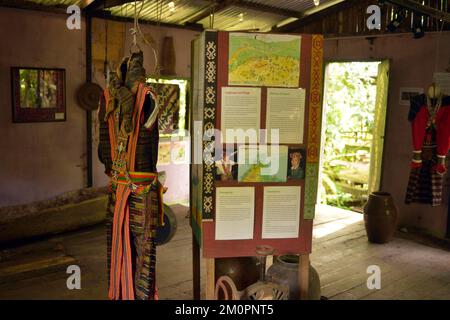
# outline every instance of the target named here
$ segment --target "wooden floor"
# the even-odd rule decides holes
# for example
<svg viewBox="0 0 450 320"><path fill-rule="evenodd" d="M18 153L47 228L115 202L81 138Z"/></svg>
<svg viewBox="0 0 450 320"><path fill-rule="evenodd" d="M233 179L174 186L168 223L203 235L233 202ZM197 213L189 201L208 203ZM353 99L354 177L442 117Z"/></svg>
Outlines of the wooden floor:
<svg viewBox="0 0 450 320"><path fill-rule="evenodd" d="M367 243L362 219L362 215L339 210L328 207L320 207L315 220L312 263L319 273L322 286L322 296L332 299L450 299L450 251L427 246L399 237L384 246ZM106 299L106 254L104 226L92 228L7 250L1 251L0 260L0 299ZM158 248L157 276L160 299L192 299L191 231L186 216L188 207L177 205L173 207L178 219L178 231L171 243ZM53 255L62 260L60 268L44 268L39 272L22 272L32 257ZM68 290L66 286L67 276L64 263L69 261L79 265L81 269L81 290ZM366 271L369 265L378 265L381 270L381 290L369 290L366 285L368 275ZM18 272L13 281L1 276L9 265L9 272L15 262Z"/></svg>

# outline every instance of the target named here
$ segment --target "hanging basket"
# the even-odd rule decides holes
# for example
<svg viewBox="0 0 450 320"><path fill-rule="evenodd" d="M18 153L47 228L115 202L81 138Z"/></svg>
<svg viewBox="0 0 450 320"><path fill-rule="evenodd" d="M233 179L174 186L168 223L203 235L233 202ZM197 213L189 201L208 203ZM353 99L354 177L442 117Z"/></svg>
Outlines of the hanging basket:
<svg viewBox="0 0 450 320"><path fill-rule="evenodd" d="M103 90L101 86L95 83L85 83L78 89L77 94L77 99L80 106L84 109L89 111L93 111L97 109L99 105L99 101Z"/></svg>

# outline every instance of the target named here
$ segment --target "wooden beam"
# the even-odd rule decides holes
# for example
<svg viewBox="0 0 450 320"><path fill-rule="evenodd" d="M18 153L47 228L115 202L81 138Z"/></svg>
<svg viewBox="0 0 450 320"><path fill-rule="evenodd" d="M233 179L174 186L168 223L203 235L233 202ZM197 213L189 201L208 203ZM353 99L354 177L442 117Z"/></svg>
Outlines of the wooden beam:
<svg viewBox="0 0 450 320"><path fill-rule="evenodd" d="M299 18L303 17L303 13L297 11L286 9L276 7L262 4L253 3L246 0L216 0L210 5L189 19L185 24L190 24L195 23L209 16L212 12L216 13L221 11L232 5L240 7L257 11L275 14L287 17L295 17Z"/></svg>
<svg viewBox="0 0 450 320"><path fill-rule="evenodd" d="M197 23L198 21L202 20L207 17L213 12L216 13L238 2L238 0L217 0L194 16L189 19L186 23L187 24Z"/></svg>
<svg viewBox="0 0 450 320"><path fill-rule="evenodd" d="M86 6L83 10L87 12L92 13L106 9L121 5L132 2L134 2L134 0L93 0L90 4ZM138 0L139 3L142 0Z"/></svg>
<svg viewBox="0 0 450 320"><path fill-rule="evenodd" d="M67 7L69 7L69 4L65 5L60 4L50 5L44 5L30 1L24 0L0 0L0 7L7 7L11 8L28 10L44 12L52 13L65 14L67 15ZM79 5L82 9L82 16L86 10L86 8L92 5L99 0L94 0L84 6L84 3ZM133 1L131 0L110 0L120 2L124 1ZM105 0L100 0L103 1Z"/></svg>
<svg viewBox="0 0 450 320"><path fill-rule="evenodd" d="M29 1L21 0L0 0L0 7L5 7L19 9L38 11L52 13L62 14L66 14L67 15L66 11L68 6L54 5L50 6L42 5Z"/></svg>
<svg viewBox="0 0 450 320"><path fill-rule="evenodd" d="M192 232L192 260L193 282L193 299L196 300L200 300L201 296L201 264L200 251L200 247L195 237L194 232Z"/></svg>
<svg viewBox="0 0 450 320"><path fill-rule="evenodd" d="M100 9L103 9L103 6L106 2L106 0L92 0L88 5L83 8L83 11L88 12L92 12L96 11Z"/></svg>
<svg viewBox="0 0 450 320"><path fill-rule="evenodd" d="M302 12L276 7L271 6L262 4L255 3L243 0L240 0L235 3L236 6L253 10L263 12L275 14L287 17L292 17L301 18L304 16Z"/></svg>
<svg viewBox="0 0 450 320"><path fill-rule="evenodd" d="M93 112L90 110L86 110L86 171L87 183L86 187L91 188L93 185L93 139L92 137L94 133L92 129ZM86 49L85 53L86 79L86 83L92 83L92 17L88 14L85 19L85 26L86 34L85 32Z"/></svg>
<svg viewBox="0 0 450 320"><path fill-rule="evenodd" d="M206 272L205 290L206 300L214 300L215 292L215 258L205 258Z"/></svg>
<svg viewBox="0 0 450 320"><path fill-rule="evenodd" d="M85 11L93 13L93 12L98 11L99 11L117 6L132 2L134 2L134 0L93 0L89 5L84 8Z"/></svg>
<svg viewBox="0 0 450 320"><path fill-rule="evenodd" d="M309 300L309 266L310 268L309 254L300 254L299 257L298 279L298 283L300 290L300 296L298 297L291 297L294 298L298 298L301 300Z"/></svg>
<svg viewBox="0 0 450 320"><path fill-rule="evenodd" d="M445 12L426 5L422 5L422 4L415 1L409 0L385 0L385 1L395 5L403 8L408 9L417 13L432 17L437 19L441 19L446 22L450 24L450 13Z"/></svg>
<svg viewBox="0 0 450 320"><path fill-rule="evenodd" d="M291 32L313 22L324 19L329 15L334 14L338 12L346 9L354 5L360 1L358 0L345 0L334 5L326 8L315 13L311 14L282 26L278 27L276 26L272 27L271 31L276 32Z"/></svg>
<svg viewBox="0 0 450 320"><path fill-rule="evenodd" d="M145 24L173 28L184 29L196 31L201 32L204 30L203 26L199 24L194 24L184 25L169 23L158 22L149 20L145 20L139 19L139 24ZM123 17L111 15L109 11L94 11L91 15L95 18L104 19L108 20L128 23L132 23L134 22L133 18Z"/></svg>

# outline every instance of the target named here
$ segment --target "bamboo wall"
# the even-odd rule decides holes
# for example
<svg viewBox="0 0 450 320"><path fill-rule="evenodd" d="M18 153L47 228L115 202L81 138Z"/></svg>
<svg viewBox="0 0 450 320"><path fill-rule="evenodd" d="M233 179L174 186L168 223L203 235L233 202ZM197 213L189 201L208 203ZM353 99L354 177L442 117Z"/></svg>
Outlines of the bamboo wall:
<svg viewBox="0 0 450 320"><path fill-rule="evenodd" d="M332 12L328 14L324 14L322 18L316 19L296 29L295 32L304 33L314 33L323 34L329 37L334 36L359 35L363 34L374 35L389 33L386 29L387 25L391 22L398 7L387 3L380 5L382 12L382 21L381 30L369 30L366 25L367 19L370 15L366 13L368 6L379 3L375 0L359 0L357 1L352 1L354 4L337 12ZM405 17L396 31L398 33L410 32L415 21L421 21L422 17L410 11L406 11ZM450 12L450 0L424 0L424 4L444 12ZM430 31L440 31L442 27L442 23L433 18L427 17L423 17L423 23L425 32ZM450 24L446 23L443 30L450 30Z"/></svg>

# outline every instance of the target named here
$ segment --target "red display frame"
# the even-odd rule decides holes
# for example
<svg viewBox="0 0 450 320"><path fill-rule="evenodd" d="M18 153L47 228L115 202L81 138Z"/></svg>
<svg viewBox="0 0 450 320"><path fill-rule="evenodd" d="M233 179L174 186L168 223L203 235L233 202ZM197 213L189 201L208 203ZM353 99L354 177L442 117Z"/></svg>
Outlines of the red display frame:
<svg viewBox="0 0 450 320"><path fill-rule="evenodd" d="M203 249L203 257L208 258L235 257L244 256L254 256L257 245L268 245L274 247L276 255L292 253L301 254L307 254L311 252L313 219L305 219L305 180L289 180L284 183L244 183L236 181L214 181L214 188L221 187L255 187L255 207L254 232L253 239L247 240L215 240L215 220L203 218L201 224L201 241ZM283 239L262 239L262 224L264 187L272 186L301 186L301 201L299 235L297 238ZM316 74L312 74L313 58L313 47L319 40L320 46L324 45L322 36L308 35L301 34L300 61L300 74L298 87L306 90L304 126L304 144L284 144L292 148L300 147L308 150L308 158L311 138L320 139L320 133L315 132L313 137L309 137L310 107L314 94L311 93L311 82L317 75L318 70L314 70ZM228 66L229 32L217 32L217 64L216 81L215 128L221 129L221 87L256 87L243 85L235 86L228 86ZM264 129L266 125L267 95L267 86L261 86L261 111L260 128ZM314 155L314 159L318 161L318 155ZM215 195L212 208L215 208ZM317 122L321 119L313 119ZM317 145L321 141L316 141Z"/></svg>

